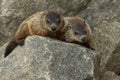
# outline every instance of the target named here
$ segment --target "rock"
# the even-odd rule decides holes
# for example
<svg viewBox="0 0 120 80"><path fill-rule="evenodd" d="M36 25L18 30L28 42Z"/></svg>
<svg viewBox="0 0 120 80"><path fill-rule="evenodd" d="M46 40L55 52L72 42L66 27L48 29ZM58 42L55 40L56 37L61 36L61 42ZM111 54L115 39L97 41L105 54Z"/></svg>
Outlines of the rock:
<svg viewBox="0 0 120 80"><path fill-rule="evenodd" d="M81 9L85 8L87 4L88 4L90 0L80 0L82 1L76 0L68 0L70 1L66 0L63 1L59 0L9 0L11 1L7 0L1 0L0 7L0 40L1 40L5 42L0 42L0 46L1 45L7 41L5 40L9 39L7 38L13 35L22 21L29 16L36 12L45 10L50 9L55 9L61 11L63 14L68 15L76 15ZM1 36L2 35L4 36Z"/></svg>
<svg viewBox="0 0 120 80"><path fill-rule="evenodd" d="M120 42L116 45L118 45L112 53L112 54L108 60L108 62L106 64L105 69L110 71L114 71L116 74L120 75Z"/></svg>
<svg viewBox="0 0 120 80"><path fill-rule="evenodd" d="M119 44L120 38L120 25L119 27L120 23L114 21L110 23L105 22L99 26L95 28L93 34L94 34L93 39L95 50L100 52L102 56L101 63L102 61L101 66L105 67L105 65L108 59L112 54L112 52L116 49L118 42Z"/></svg>
<svg viewBox="0 0 120 80"><path fill-rule="evenodd" d="M79 12L86 8L86 7L91 0L68 0L70 1L66 0L63 1L59 0L51 0L53 1L49 0L49 9L57 9L63 13L63 14L69 16L67 15L71 16L75 15L74 16L78 14Z"/></svg>
<svg viewBox="0 0 120 80"><path fill-rule="evenodd" d="M103 22L108 22L109 24L113 21L120 22L120 15L119 17L120 13L120 7L119 3L120 5L120 0L111 0L113 1L109 0L91 0L85 9L81 11L78 15L79 16L80 16L86 20L90 25L92 28L93 29L95 28L93 27L101 26Z"/></svg>
<svg viewBox="0 0 120 80"><path fill-rule="evenodd" d="M96 27L94 30L93 35L94 33L93 38L93 42L95 50L100 53L100 58L101 56L100 60L101 59L99 63L100 63L99 66L100 67L99 71L101 74L104 74L100 72L104 72L105 69L106 71L106 64L108 64L108 61L111 56L112 59L114 54L113 50L114 51L115 50L118 45L117 45L120 41L120 23L115 21L110 22L112 23L105 22L101 24L102 25ZM119 60L120 60L119 57L119 56L115 58L114 56L114 59L117 59L114 61L118 61L118 63L120 63ZM111 65L112 67L112 65L116 66L112 63L116 63L113 61L109 62L112 64L108 66L111 68L112 69ZM98 72L96 73L94 74L98 74Z"/></svg>
<svg viewBox="0 0 120 80"><path fill-rule="evenodd" d="M93 63L95 55L93 51L76 44L62 42L62 41L55 40L48 38L37 36L31 36L33 37L28 37L25 42L25 44L23 47L19 46L12 52L9 56L2 60L0 60L0 76L1 80L93 80L94 74L94 65ZM6 45L5 44L2 48L2 50L4 50L4 49ZM0 49L0 53L3 54L4 51L2 51Z"/></svg>
<svg viewBox="0 0 120 80"><path fill-rule="evenodd" d="M102 75L104 71L107 70L116 72L117 74L120 73L120 61L119 63L120 59L120 54L119 56L120 49L118 48L118 44L120 41L120 25L119 27L120 23L115 21L114 21L110 23L106 22L102 23L101 25L96 27L94 30L93 35L94 33L93 38L93 42L95 50L100 53L99 57L100 61L97 62L101 64L97 65L99 66L99 68L97 67L95 68L100 69L96 72L94 73L100 77L101 73ZM117 53L116 51L117 49Z"/></svg>

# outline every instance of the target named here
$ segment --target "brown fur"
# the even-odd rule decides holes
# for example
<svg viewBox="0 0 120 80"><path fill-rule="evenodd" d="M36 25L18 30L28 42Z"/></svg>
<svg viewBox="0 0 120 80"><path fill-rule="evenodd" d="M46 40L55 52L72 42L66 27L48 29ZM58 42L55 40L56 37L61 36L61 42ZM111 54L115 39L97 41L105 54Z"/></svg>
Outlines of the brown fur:
<svg viewBox="0 0 120 80"><path fill-rule="evenodd" d="M93 49L91 46L91 39L92 35L90 27L87 22L86 22L82 19L78 17L65 17L64 19L65 21L64 32L61 36L63 41L64 40L68 42L72 42L75 43L80 44L91 49ZM81 32L81 34L85 34L85 33L82 33L82 29L85 29L87 33L86 34L86 37L84 42L79 41L79 39L77 39L81 36L75 34L74 35L75 31ZM74 28L76 26L73 26L73 24L77 24L77 25L76 28L82 27L78 30ZM70 24L72 28L69 28L69 26ZM80 23L78 24L76 23Z"/></svg>
<svg viewBox="0 0 120 80"><path fill-rule="evenodd" d="M29 17L25 20L21 24L17 31L10 42L8 44L5 51L4 55L5 55L4 57L8 56L12 51L18 44L23 45L24 43L24 39L28 36L36 35L43 36L54 36L55 31L56 32L60 32L58 31L62 30L64 24L64 20L62 15L61 15L56 11L47 11L43 12L38 12ZM52 32L52 28L55 28L54 32L53 30ZM48 20L50 21L48 23L47 19ZM54 23L56 24L53 24L52 23L53 20L53 22ZM56 18L59 17L58 19ZM52 21L51 21L49 20L52 20ZM57 20L54 20L55 19Z"/></svg>
<svg viewBox="0 0 120 80"><path fill-rule="evenodd" d="M120 76L119 76L113 72L111 71L106 71L103 75L101 79L102 80L120 80Z"/></svg>

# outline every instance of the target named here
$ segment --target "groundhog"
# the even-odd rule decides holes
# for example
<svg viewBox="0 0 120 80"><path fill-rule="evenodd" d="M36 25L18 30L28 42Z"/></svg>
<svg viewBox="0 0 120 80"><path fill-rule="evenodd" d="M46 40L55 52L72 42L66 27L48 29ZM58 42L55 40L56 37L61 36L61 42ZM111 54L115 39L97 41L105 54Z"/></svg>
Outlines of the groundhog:
<svg viewBox="0 0 120 80"><path fill-rule="evenodd" d="M120 76L119 76L112 71L106 71L103 75L101 79L102 80L120 80Z"/></svg>
<svg viewBox="0 0 120 80"><path fill-rule="evenodd" d="M87 22L79 17L65 17L64 19L65 23L64 28L62 29L64 29L62 33L63 33L61 37L61 40L66 40L64 41L75 43L80 44L84 46L93 50L94 50L91 46L91 38L92 36L91 29Z"/></svg>
<svg viewBox="0 0 120 80"><path fill-rule="evenodd" d="M11 40L8 44L5 50L4 57L8 56L13 50L15 48L16 48L17 45L22 45L20 46L24 45L24 41L27 36L37 35L42 36L54 36L55 31L56 32L59 32L60 29L61 31L64 26L64 21L63 14L62 16L59 12L50 10L51 11L46 11L38 12L29 17L22 22L17 31Z"/></svg>

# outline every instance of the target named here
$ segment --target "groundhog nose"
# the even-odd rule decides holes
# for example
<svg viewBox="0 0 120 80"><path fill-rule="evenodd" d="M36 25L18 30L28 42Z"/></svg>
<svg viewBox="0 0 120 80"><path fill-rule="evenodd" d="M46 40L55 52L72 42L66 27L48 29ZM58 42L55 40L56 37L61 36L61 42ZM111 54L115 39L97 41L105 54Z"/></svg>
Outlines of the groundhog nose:
<svg viewBox="0 0 120 80"><path fill-rule="evenodd" d="M84 36L81 38L81 39L83 43L86 39L86 36Z"/></svg>
<svg viewBox="0 0 120 80"><path fill-rule="evenodd" d="M82 38L83 43L85 40L85 38Z"/></svg>
<svg viewBox="0 0 120 80"><path fill-rule="evenodd" d="M56 31L57 27L57 25L53 23L51 25L51 29L52 31Z"/></svg>
<svg viewBox="0 0 120 80"><path fill-rule="evenodd" d="M51 28L53 32L54 31L57 29L54 27Z"/></svg>

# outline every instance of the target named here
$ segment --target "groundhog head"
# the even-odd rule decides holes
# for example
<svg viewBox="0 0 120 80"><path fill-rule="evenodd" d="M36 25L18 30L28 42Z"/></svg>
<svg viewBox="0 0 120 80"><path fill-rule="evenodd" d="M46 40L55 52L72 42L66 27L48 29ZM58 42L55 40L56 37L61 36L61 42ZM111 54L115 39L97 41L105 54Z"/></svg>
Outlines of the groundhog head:
<svg viewBox="0 0 120 80"><path fill-rule="evenodd" d="M88 38L87 34L88 34L87 31L88 33L86 26L85 21L83 21L77 18L73 18L71 19L67 19L68 22L66 26L68 27L68 29L66 33L65 34L65 40L69 42L76 42L85 43L87 40L87 36Z"/></svg>
<svg viewBox="0 0 120 80"><path fill-rule="evenodd" d="M53 32L57 31L62 28L64 24L63 25L64 21L63 16L57 11L46 11L45 14L45 18L46 26L45 26L48 30Z"/></svg>

